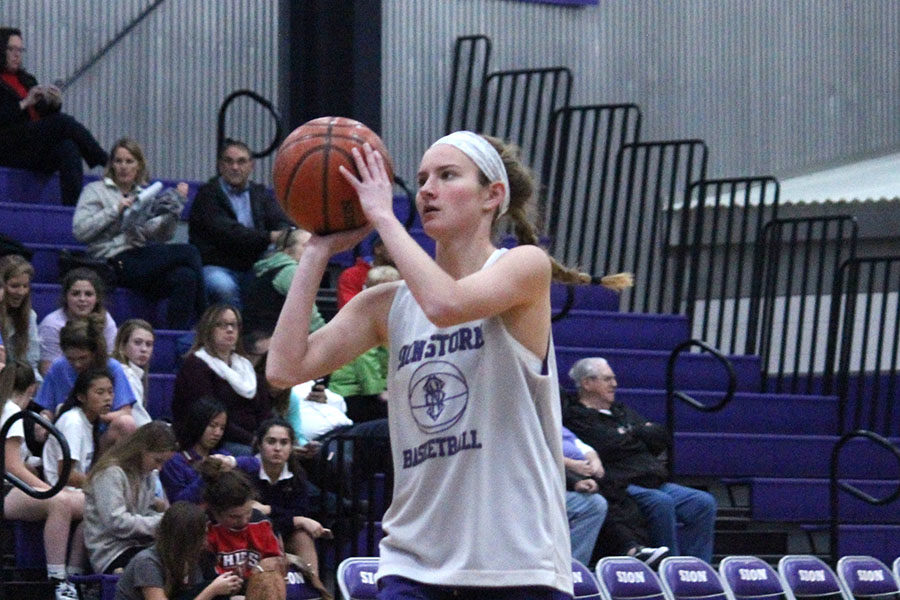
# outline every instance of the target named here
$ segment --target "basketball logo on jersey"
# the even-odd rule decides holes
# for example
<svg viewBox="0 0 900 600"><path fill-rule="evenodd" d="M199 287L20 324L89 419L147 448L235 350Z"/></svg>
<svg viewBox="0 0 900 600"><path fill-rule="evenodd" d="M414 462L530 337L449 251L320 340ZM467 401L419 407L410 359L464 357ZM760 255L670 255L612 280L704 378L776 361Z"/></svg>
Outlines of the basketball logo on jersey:
<svg viewBox="0 0 900 600"><path fill-rule="evenodd" d="M462 372L454 365L445 361L429 361L419 366L413 373L409 382L408 399L412 415L421 431L428 434L436 433L447 430L458 422L464 413L468 402L468 385Z"/></svg>

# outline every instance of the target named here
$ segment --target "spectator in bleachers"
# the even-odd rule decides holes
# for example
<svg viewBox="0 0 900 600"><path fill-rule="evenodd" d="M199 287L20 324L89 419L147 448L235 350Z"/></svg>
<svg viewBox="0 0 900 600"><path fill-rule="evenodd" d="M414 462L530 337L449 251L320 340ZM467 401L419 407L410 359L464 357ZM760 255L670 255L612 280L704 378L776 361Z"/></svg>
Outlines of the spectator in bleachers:
<svg viewBox="0 0 900 600"><path fill-rule="evenodd" d="M131 434L136 427L131 412L135 399L120 363L107 355L101 316L95 314L85 318L75 318L67 322L60 332L60 343L63 355L52 364L38 392L35 402L40 406L44 417L52 420L70 396L78 377L82 372L92 369L107 370L113 383L113 398L110 412L100 416L102 433L101 449Z"/></svg>
<svg viewBox="0 0 900 600"><path fill-rule="evenodd" d="M123 569L136 554L150 545L163 513L169 507L166 497L157 495L159 484L157 472L172 456L178 447L170 425L160 421L154 421L141 427L131 436L104 453L92 468L85 489L85 538L95 573L112 573L117 569Z"/></svg>
<svg viewBox="0 0 900 600"><path fill-rule="evenodd" d="M387 417L387 396L388 352L384 346L376 346L333 372L329 380L329 389L344 398L347 406L347 416L355 422L364 422ZM366 277L364 289L370 288L380 284L400 280L400 274L394 267L387 265L371 267Z"/></svg>
<svg viewBox="0 0 900 600"><path fill-rule="evenodd" d="M174 502L166 511L160 521L154 544L136 555L129 563L116 585L116 600L171 600L191 598L197 600L210 600L228 597L239 590L242 584L241 577L230 571L223 573L211 580L206 578L201 565L205 549L205 536L207 525L207 515L202 507L186 502Z"/></svg>
<svg viewBox="0 0 900 600"><path fill-rule="evenodd" d="M274 567L279 568L283 565L283 553L270 522L255 507L255 494L252 485L241 471L229 470L216 473L208 478L204 492L204 500L216 523L208 525L206 538L209 548L217 557L215 569L217 573L234 572L247 582L258 564L261 570Z"/></svg>
<svg viewBox="0 0 900 600"><path fill-rule="evenodd" d="M253 456L234 456L221 447L228 420L228 415L224 405L218 400L210 396L203 396L190 404L180 420L176 422L174 429L180 450L165 464L160 472L160 478L168 498L172 501L184 500L197 503L202 502L204 484L198 468L201 463L208 460L220 462L223 470L239 467L246 472L259 467L259 461Z"/></svg>
<svg viewBox="0 0 900 600"><path fill-rule="evenodd" d="M155 334L151 324L141 319L129 319L122 324L113 342L112 357L121 363L131 389L135 398L135 402L132 406L132 415L138 428L152 420L147 409L148 397L148 379L149 367L154 348Z"/></svg>
<svg viewBox="0 0 900 600"><path fill-rule="evenodd" d="M40 353L40 340L37 323L37 316L31 305L31 283L34 277L34 269L28 261L19 255L6 255L0 259L0 282L3 286L5 294L0 306L0 330L5 341L6 357L8 361L19 359L32 366L39 382L41 378L38 368Z"/></svg>
<svg viewBox="0 0 900 600"><path fill-rule="evenodd" d="M284 212L270 191L260 184L249 181L255 164L247 144L227 138L217 152L218 175L202 186L193 202L189 219L189 241L199 249L202 258L204 286L210 303L223 302L241 308L241 293L253 276L252 266L285 230L295 228L294 224Z"/></svg>
<svg viewBox="0 0 900 600"><path fill-rule="evenodd" d="M300 229L284 230L275 242L275 253L254 263L253 268L254 276L248 283L243 303L243 313L246 331L274 331L276 323L305 245L312 234ZM310 321L310 332L314 331L326 324L317 307L314 305Z"/></svg>
<svg viewBox="0 0 900 600"><path fill-rule="evenodd" d="M67 480L67 485L82 489L95 457L99 455L101 433L100 428L102 416L108 414L112 406L113 392L113 382L107 369L89 369L79 374L67 401L61 408L55 423L56 428L62 433L68 444L73 464ZM45 479L52 485L56 483L62 468L63 452L59 442L51 436L44 445L42 461Z"/></svg>
<svg viewBox="0 0 900 600"><path fill-rule="evenodd" d="M0 47L5 51L0 76L0 164L10 167L34 170L45 173L59 172L62 201L65 205L75 205L83 183L82 157L91 168L105 164L108 156L89 131L73 117L61 112L62 97L60 89L53 85L39 85L35 77L23 69L23 60L26 49L21 31L15 28L0 27Z"/></svg>
<svg viewBox="0 0 900 600"><path fill-rule="evenodd" d="M567 486L567 514L574 508L585 511L590 502L597 502L596 497L602 498L606 514L598 535L578 541L583 544L578 553L586 551L588 556L625 555L635 557L655 569L659 562L668 555L668 547L650 547L643 545L650 542L646 528L646 522L636 502L626 493L624 485L617 485L606 478L602 463L595 450L580 440L568 428L562 427L562 437ZM573 540L573 556L576 542L571 513L569 517ZM581 523L582 528L588 529L588 523ZM573 492L581 497L572 498ZM588 566L589 561L581 561Z"/></svg>
<svg viewBox="0 0 900 600"><path fill-rule="evenodd" d="M350 299L364 289L367 276L370 269L380 266L395 266L382 239L376 235L372 242L372 257L357 257L353 265L343 270L337 280L337 301L338 309L342 308Z"/></svg>
<svg viewBox="0 0 900 600"><path fill-rule="evenodd" d="M81 520L84 508L84 494L79 490L64 489L49 499L39 499L29 496L17 488L12 488L4 498L4 518L26 521L44 521L43 540L47 564L47 576L55 585L55 600L77 598L74 587L67 582L67 574L82 574L86 555L83 539L83 529L79 526L72 537L68 573L66 557L69 546L72 522ZM37 386L32 367L20 361L11 361L0 373L0 404L2 408L0 426L27 406ZM37 491L46 491L51 487L29 469L23 459L23 454L27 452L24 442L24 421L20 420L9 429L5 442L5 472L15 476Z"/></svg>
<svg viewBox="0 0 900 600"><path fill-rule="evenodd" d="M250 455L255 432L260 423L271 415L271 402L267 386L258 380L252 364L244 353L241 337L242 324L240 312L228 304L216 304L205 310L197 325L195 340L176 376L172 401L173 420L177 424L185 417L188 407L203 396L210 395L222 402L226 408L229 417L224 436L224 448L235 455Z"/></svg>
<svg viewBox="0 0 900 600"><path fill-rule="evenodd" d="M138 142L125 137L114 144L103 179L85 186L78 201L73 219L73 234L80 241L87 244L89 253L93 258L108 260L115 271L117 284L155 299L169 298L166 316L167 326L172 329L189 329L195 316L203 308L202 267L198 250L190 244L166 243L174 234L182 205L177 201L167 210L155 216L129 211L148 182L148 171L143 152ZM176 194L184 200L188 192L188 183L182 182L176 186Z"/></svg>
<svg viewBox="0 0 900 600"><path fill-rule="evenodd" d="M283 538L285 551L298 555L312 574L318 579L318 560L315 543L315 539L332 537L331 531L315 520L304 515L309 514L308 495L306 476L296 457L294 449L297 444L295 432L288 422L278 416L264 422L257 432L254 447L260 465L253 471L249 472L244 469L257 491L258 503L257 508L270 519L276 533Z"/></svg>
<svg viewBox="0 0 900 600"><path fill-rule="evenodd" d="M40 341L40 359L39 368L41 373L45 374L54 360L61 356L59 341L59 334L61 329L70 318L85 317L93 313L101 315L105 318L104 336L108 347L113 347L117 329L116 323L104 306L105 287L102 280L95 271L85 268L75 268L68 272L62 279L61 307L45 316L38 326Z"/></svg>
<svg viewBox="0 0 900 600"><path fill-rule="evenodd" d="M656 546L667 546L674 555L692 555L709 562L712 557L716 502L709 493L670 482L666 465L660 456L667 449L667 437L663 427L648 421L632 409L615 400L617 385L615 374L605 359L595 357L578 360L568 373L578 387L578 400L565 408L563 415L565 426L597 452L611 481L627 485L627 493L636 500L649 522L652 543Z"/></svg>

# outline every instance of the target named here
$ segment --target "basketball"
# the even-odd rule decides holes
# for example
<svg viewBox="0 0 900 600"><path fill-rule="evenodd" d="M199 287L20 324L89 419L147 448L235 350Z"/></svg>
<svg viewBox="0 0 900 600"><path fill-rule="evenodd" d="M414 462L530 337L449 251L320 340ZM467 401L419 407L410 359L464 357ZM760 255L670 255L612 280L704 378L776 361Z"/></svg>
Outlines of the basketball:
<svg viewBox="0 0 900 600"><path fill-rule="evenodd" d="M273 177L276 196L288 215L302 228L317 234L324 234L357 228L366 224L355 190L339 171L340 164L359 177L351 151L354 147L362 151L363 144L367 142L383 156L389 177L394 180L391 160L383 143L377 134L358 121L341 117L321 117L305 123L293 131L280 145L274 162Z"/></svg>

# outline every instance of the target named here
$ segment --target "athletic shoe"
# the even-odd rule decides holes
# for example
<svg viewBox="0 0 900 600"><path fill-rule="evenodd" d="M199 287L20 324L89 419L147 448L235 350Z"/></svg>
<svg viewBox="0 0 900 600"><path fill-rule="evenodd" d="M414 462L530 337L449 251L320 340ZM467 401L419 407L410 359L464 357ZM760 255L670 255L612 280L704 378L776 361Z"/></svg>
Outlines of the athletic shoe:
<svg viewBox="0 0 900 600"><path fill-rule="evenodd" d="M633 556L646 564L650 568L655 570L661 560L669 555L669 548L665 546L659 547L639 547Z"/></svg>
<svg viewBox="0 0 900 600"><path fill-rule="evenodd" d="M55 600L78 600L79 597L76 589L74 585L67 581L61 581L55 586L54 596Z"/></svg>

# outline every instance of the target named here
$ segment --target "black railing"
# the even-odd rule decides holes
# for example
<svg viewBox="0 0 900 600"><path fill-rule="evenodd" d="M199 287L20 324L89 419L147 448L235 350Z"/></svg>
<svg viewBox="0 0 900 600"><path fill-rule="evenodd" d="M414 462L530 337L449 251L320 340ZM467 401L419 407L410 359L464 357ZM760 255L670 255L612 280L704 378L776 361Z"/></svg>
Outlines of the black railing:
<svg viewBox="0 0 900 600"><path fill-rule="evenodd" d="M483 35L458 36L455 43L452 67L450 94L445 122L445 133L450 133L457 130L472 129L476 126L479 100L484 82L487 76L492 44L490 39Z"/></svg>
<svg viewBox="0 0 900 600"><path fill-rule="evenodd" d="M705 342L697 339L690 339L681 343L673 349L667 362L666 371L666 425L668 440L668 461L670 474L675 472L675 400L677 399L702 412L716 412L724 408L733 398L737 388L737 376L733 365L727 356ZM675 368L679 354L694 346L696 346L713 355L724 367L728 376L727 387L723 398L714 404L706 405L687 394L675 388Z"/></svg>
<svg viewBox="0 0 900 600"><path fill-rule="evenodd" d="M778 215L779 184L772 176L702 180L692 185L688 193L689 203L670 219L675 230L669 237L674 244L671 287L673 294L672 312L684 312L692 323L692 334L733 355L745 347L747 304L752 308L754 295L759 295L759 276L762 266L758 250L765 223Z"/></svg>
<svg viewBox="0 0 900 600"><path fill-rule="evenodd" d="M543 204L538 208L545 217L544 229L551 238L551 252L555 258L565 264L590 264L605 242L600 225L606 221L604 210L609 211L613 187L615 161L621 147L639 141L641 114L637 105L629 104L563 107L553 112L550 124L550 145L541 172L541 179L547 186Z"/></svg>
<svg viewBox="0 0 900 600"><path fill-rule="evenodd" d="M900 433L898 370L900 366L900 256L855 257L845 262L839 270L837 287L840 291L841 314L840 323L831 324L839 330L836 375L834 379L840 407L840 433L852 429L867 429L886 436Z"/></svg>
<svg viewBox="0 0 900 600"><path fill-rule="evenodd" d="M815 373L823 374L823 386L828 387L834 370L840 309L837 273L841 264L856 256L858 229L855 218L844 215L833 216L775 219L766 225L760 249L762 269L759 277L754 275L754 286L762 281L762 289L752 295L748 320L746 354L758 353L762 359L763 389L767 391L811 394L823 392Z"/></svg>
<svg viewBox="0 0 900 600"><path fill-rule="evenodd" d="M252 155L255 159L267 156L275 151L283 138L283 123L281 118L274 106L269 100L254 91L242 88L231 93L223 101L218 111L217 124L217 136L216 147L217 151L228 136L225 134L227 109L239 98L247 97L259 104L269 112L275 122L275 132L271 142L264 150L259 151L251 150Z"/></svg>
<svg viewBox="0 0 900 600"><path fill-rule="evenodd" d="M839 501L839 491L844 491L861 500L873 505L880 506L893 502L900 497L900 470L889 479L896 482L898 486L894 492L887 496L880 498L876 498L848 483L839 480L839 462L842 450L846 444L852 440L862 438L870 440L891 452L900 465L900 450L888 440L874 432L866 430L856 430L843 435L835 445L832 451L830 466L830 550L832 564L836 564L839 556L839 528L840 524Z"/></svg>
<svg viewBox="0 0 900 600"><path fill-rule="evenodd" d="M38 414L28 410L22 410L7 419L0 429L0 440L6 440L9 431L15 422L22 420L23 427L29 427L38 424L59 442L62 452L62 466L59 473L59 478L55 485L44 491L38 491L15 475L7 472L5 466L6 445L0 442L0 467L3 473L3 479L29 496L38 499L47 499L53 497L67 485L72 466L72 461L69 446L64 436L54 425ZM0 600L5 600L8 580L5 565L0 565ZM5 525L5 493L0 495L0 529Z"/></svg>
<svg viewBox="0 0 900 600"><path fill-rule="evenodd" d="M550 123L553 112L568 105L571 94L572 80L571 71L565 67L540 68L499 71L488 74L482 87L475 131L513 141L521 147L523 158L532 169L539 171L544 160L550 134Z"/></svg>
<svg viewBox="0 0 900 600"><path fill-rule="evenodd" d="M614 189L608 207L603 207L599 217L603 242L598 248L589 272L598 274L628 271L635 273L635 287L623 293L622 307L633 312L677 312L681 309L672 299L673 282L683 275L670 268L671 247L679 242L671 237L686 228L673 227L673 220L686 203L691 185L705 178L708 150L702 139L639 142L623 145L616 160Z"/></svg>

